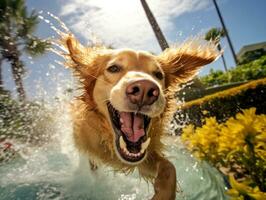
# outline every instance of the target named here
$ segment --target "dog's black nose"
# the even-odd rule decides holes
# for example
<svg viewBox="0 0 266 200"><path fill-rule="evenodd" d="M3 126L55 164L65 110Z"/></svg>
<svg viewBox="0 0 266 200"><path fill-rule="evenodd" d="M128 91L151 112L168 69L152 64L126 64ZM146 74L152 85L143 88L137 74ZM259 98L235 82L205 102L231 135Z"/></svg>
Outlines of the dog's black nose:
<svg viewBox="0 0 266 200"><path fill-rule="evenodd" d="M139 80L128 85L126 89L126 94L129 99L131 103L136 104L140 107L144 105L150 105L154 103L158 98L160 92L158 86L154 83L152 81L146 80Z"/></svg>

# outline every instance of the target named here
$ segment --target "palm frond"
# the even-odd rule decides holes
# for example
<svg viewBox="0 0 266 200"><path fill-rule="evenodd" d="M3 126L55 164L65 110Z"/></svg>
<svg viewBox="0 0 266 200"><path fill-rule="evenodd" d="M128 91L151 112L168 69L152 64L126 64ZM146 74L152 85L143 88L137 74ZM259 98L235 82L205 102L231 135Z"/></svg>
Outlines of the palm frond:
<svg viewBox="0 0 266 200"><path fill-rule="evenodd" d="M23 21L17 28L17 36L23 38L23 39L27 39L28 35L29 35L34 32L37 27L37 26L39 22L37 14L33 11L30 15L31 16L25 17L24 16Z"/></svg>
<svg viewBox="0 0 266 200"><path fill-rule="evenodd" d="M212 41L216 41L218 44L220 40L220 38L225 36L225 32L224 29L220 28L211 28L205 35L205 40Z"/></svg>
<svg viewBox="0 0 266 200"><path fill-rule="evenodd" d="M33 36L29 38L28 38L26 42L25 49L27 52L29 54L33 56L37 56L43 54L50 46L50 42L49 42L46 40L42 40L34 36Z"/></svg>

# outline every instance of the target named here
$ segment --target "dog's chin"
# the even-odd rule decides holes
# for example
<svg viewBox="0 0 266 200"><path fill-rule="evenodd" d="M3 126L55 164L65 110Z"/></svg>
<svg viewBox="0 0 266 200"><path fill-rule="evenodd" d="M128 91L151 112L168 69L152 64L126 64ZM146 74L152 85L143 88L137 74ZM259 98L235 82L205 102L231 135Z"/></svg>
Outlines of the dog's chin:
<svg viewBox="0 0 266 200"><path fill-rule="evenodd" d="M134 120L136 115L138 115L138 119L139 119L143 120L142 121L138 123L141 123L143 127L144 133L138 136L137 138L133 139L126 133L122 131L122 128L123 124L121 121L121 115L122 111L120 111L116 110L110 102L109 103L108 101L107 106L109 113L110 120L112 125L113 131L115 135L114 139L114 143L116 154L117 154L119 159L123 162L130 165L135 165L141 163L145 158L147 153L147 149L150 143L150 138L149 138L147 133L149 129L150 125L151 118L148 116L141 113L135 112L126 112L126 115L131 116L130 119ZM125 112L122 113L125 114Z"/></svg>

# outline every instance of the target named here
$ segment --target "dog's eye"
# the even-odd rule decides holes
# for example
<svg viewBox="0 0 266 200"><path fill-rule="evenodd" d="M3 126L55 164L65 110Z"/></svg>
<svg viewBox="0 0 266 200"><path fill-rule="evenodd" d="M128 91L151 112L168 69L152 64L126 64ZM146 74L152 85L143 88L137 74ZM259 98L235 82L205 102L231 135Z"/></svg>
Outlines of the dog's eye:
<svg viewBox="0 0 266 200"><path fill-rule="evenodd" d="M163 74L159 71L157 71L153 73L155 77L159 79L160 80L162 80L164 78Z"/></svg>
<svg viewBox="0 0 266 200"><path fill-rule="evenodd" d="M116 65L113 65L107 68L108 73L109 72L112 73L116 73L121 71L123 69L121 67Z"/></svg>

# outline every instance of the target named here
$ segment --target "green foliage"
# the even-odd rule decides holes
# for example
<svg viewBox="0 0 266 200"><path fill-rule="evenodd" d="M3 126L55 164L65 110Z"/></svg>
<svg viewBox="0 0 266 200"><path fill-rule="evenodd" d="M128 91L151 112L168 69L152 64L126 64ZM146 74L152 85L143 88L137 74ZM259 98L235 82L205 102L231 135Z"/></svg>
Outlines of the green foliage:
<svg viewBox="0 0 266 200"><path fill-rule="evenodd" d="M178 121L184 121L188 124L193 124L197 126L201 126L204 122L200 119L204 119L206 117L215 117L219 123L223 122L232 116L241 111L241 109L246 109L252 107L257 108L257 114L266 114L266 78L261 80L253 81L244 85L233 88L211 95L186 103L182 108L181 106L182 111L177 113L175 117ZM179 134L181 130L177 129L175 133Z"/></svg>
<svg viewBox="0 0 266 200"><path fill-rule="evenodd" d="M261 78L266 77L266 56L262 56L261 58L246 64L240 65L236 67L225 72L218 70L217 71L211 70L209 74L200 78L200 79L204 85L208 86L223 85L229 83L239 82L243 81L260 79Z"/></svg>
<svg viewBox="0 0 266 200"><path fill-rule="evenodd" d="M23 39L27 40L32 33L36 28L38 21L37 15L34 11L29 14L28 14L26 5L25 4L24 0L0 0L0 28L1 42L1 46L7 45L5 41L9 41L14 40L11 42L15 42L19 40L19 39Z"/></svg>
<svg viewBox="0 0 266 200"><path fill-rule="evenodd" d="M14 139L21 142L26 143L37 144L41 144L45 142L49 139L51 132L52 134L53 113L46 108L42 105L38 103L33 102L23 103L13 100L9 95L0 95L0 139Z"/></svg>
<svg viewBox="0 0 266 200"><path fill-rule="evenodd" d="M33 56L41 55L50 45L49 41L42 40L35 36L33 34L39 22L38 20L38 16L34 10L29 14L25 5L25 0L0 0L0 56L2 60L5 60L11 63L12 71L17 91L19 95L20 100L25 100L25 93L22 80L23 73L21 72L25 71L23 63L20 58L24 51L29 54ZM2 77L0 74L0 78Z"/></svg>
<svg viewBox="0 0 266 200"><path fill-rule="evenodd" d="M27 45L25 47L25 51L26 49L27 53L33 56L37 56L43 54L46 50L47 49L50 47L50 43L45 40L42 40L36 37L32 37L27 40Z"/></svg>
<svg viewBox="0 0 266 200"><path fill-rule="evenodd" d="M221 70L213 71L215 70L211 69L209 74L206 76L201 77L200 79L204 85L209 86L211 86L222 85L226 83L229 83L229 76Z"/></svg>
<svg viewBox="0 0 266 200"><path fill-rule="evenodd" d="M205 40L210 41L215 41L219 43L220 39L220 38L225 36L225 31L221 28L212 28L206 33L205 38Z"/></svg>
<svg viewBox="0 0 266 200"><path fill-rule="evenodd" d="M258 50L250 51L246 52L242 57L241 55L241 60L240 64L245 64L260 58L264 55L266 55L266 51L263 49L256 49Z"/></svg>

